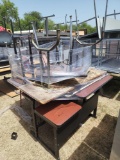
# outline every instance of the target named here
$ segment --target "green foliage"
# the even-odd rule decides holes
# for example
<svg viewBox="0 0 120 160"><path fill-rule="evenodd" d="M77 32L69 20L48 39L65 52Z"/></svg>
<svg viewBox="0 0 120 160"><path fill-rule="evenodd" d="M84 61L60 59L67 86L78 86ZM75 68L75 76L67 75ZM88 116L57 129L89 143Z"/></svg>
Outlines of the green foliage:
<svg viewBox="0 0 120 160"><path fill-rule="evenodd" d="M18 9L19 8L15 7L14 3L10 2L10 0L0 0L3 2L0 5L0 25L3 25L4 27L3 22L3 17L5 17L4 19L6 20L7 24L7 28L11 28L10 25L10 20L12 20L14 25L14 30L27 30L32 29L32 25L30 23L34 21L36 24L36 28L39 29L44 29L45 27L45 23L43 18L42 20L42 16L41 13L40 13L36 11L32 11L28 13L26 13L25 12L24 17L23 19L19 19L18 14ZM87 34L92 33L96 31L96 28L86 23L82 23L80 26L79 24L77 29L76 25L73 25L73 29L74 31L82 29L87 29ZM48 19L48 29L50 30L57 29L57 25L56 27L54 21L50 20L52 19ZM69 29L69 24L66 25L68 26L60 24L59 27L60 30L63 31L67 29L65 28L67 28L68 31Z"/></svg>
<svg viewBox="0 0 120 160"><path fill-rule="evenodd" d="M15 7L14 3L10 2L10 0L2 0L2 3L0 5L0 21L4 22L3 21L3 16L5 18L6 22L8 28L10 28L10 20L15 21L17 20L18 16L18 11L17 7Z"/></svg>
<svg viewBox="0 0 120 160"><path fill-rule="evenodd" d="M49 30L53 30L55 24L50 18L48 21L48 28Z"/></svg>
<svg viewBox="0 0 120 160"><path fill-rule="evenodd" d="M92 27L92 26L86 23L82 23L81 25L78 25L78 30L83 29L87 29L87 33L90 34L88 33L92 33L96 31L96 27Z"/></svg>
<svg viewBox="0 0 120 160"><path fill-rule="evenodd" d="M40 13L36 11L31 11L33 12L25 13L24 16L24 21L22 21L22 25L24 23L25 24L24 27L25 29L29 29L29 26L31 30L32 29L32 25L29 24L32 22L34 22L36 24L36 28L40 28L41 24L41 19L42 21L41 14Z"/></svg>
<svg viewBox="0 0 120 160"><path fill-rule="evenodd" d="M15 23L14 21L14 31L25 30L26 28L25 23L23 19L19 19L19 17Z"/></svg>
<svg viewBox="0 0 120 160"><path fill-rule="evenodd" d="M72 27L73 31L75 31L83 29L87 29L87 33L90 34L88 33L92 33L96 31L96 27L91 27L93 26L86 24L88 23L84 23L80 25L79 24L77 28L77 26L73 24ZM66 30L66 27L68 31L69 29L70 28L68 24L67 23L67 28L66 25L59 25L59 29L63 31ZM57 29L56 25L54 28L55 29Z"/></svg>
<svg viewBox="0 0 120 160"><path fill-rule="evenodd" d="M59 25L59 27L61 31L65 31L66 29L65 25Z"/></svg>

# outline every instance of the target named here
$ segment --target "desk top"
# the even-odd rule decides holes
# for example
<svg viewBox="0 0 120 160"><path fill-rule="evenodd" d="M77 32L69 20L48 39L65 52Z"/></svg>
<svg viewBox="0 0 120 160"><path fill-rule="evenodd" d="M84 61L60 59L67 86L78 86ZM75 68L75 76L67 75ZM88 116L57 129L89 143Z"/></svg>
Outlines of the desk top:
<svg viewBox="0 0 120 160"><path fill-rule="evenodd" d="M77 93L76 94L78 97L83 98L84 98L97 91L98 90L109 81L113 78L111 77L113 76L107 75L106 76L99 80L93 83L84 89Z"/></svg>
<svg viewBox="0 0 120 160"><path fill-rule="evenodd" d="M44 106L45 105L40 105L40 106L36 108L37 113L38 113L43 116L48 120L52 122L55 125L59 126L63 124L74 115L82 108L81 106L73 102L69 101L52 101L48 103Z"/></svg>
<svg viewBox="0 0 120 160"><path fill-rule="evenodd" d="M10 84L19 89L19 88L22 84L15 82L13 78L11 78L7 80Z"/></svg>
<svg viewBox="0 0 120 160"><path fill-rule="evenodd" d="M70 86L62 88L48 88L37 86L35 86L31 84L27 84L19 86L19 89L31 97L37 101L42 104L44 104L48 103L48 102L53 100L62 95L68 92L73 89L74 89L74 88Z"/></svg>
<svg viewBox="0 0 120 160"><path fill-rule="evenodd" d="M76 95L81 98L85 98L86 97L92 93L93 93L101 87L106 83L113 77L108 75L102 75L104 74L103 70L102 72L95 72L97 75L92 74L95 73L93 72L92 72L85 78L78 78L74 80L66 81L62 83L56 84L49 88L38 86L35 85L31 83L23 84L25 85L17 83L13 78L8 79L8 82L19 89L27 95L34 99L38 102L42 104L45 104L63 95L72 91L73 91L74 95ZM89 82L93 79L95 79L95 82L91 82L93 83L88 85L85 85L84 81L85 82ZM77 93L74 93L74 89L76 88L76 84L80 89L78 89ZM82 91L81 89L82 83L84 83L85 88L83 87ZM100 79L96 81L96 77L100 77L100 78ZM103 76L102 79L101 76L102 76Z"/></svg>
<svg viewBox="0 0 120 160"><path fill-rule="evenodd" d="M34 99L38 102L42 104L45 104L55 99L60 96L65 94L70 91L74 89L74 87L68 86L69 87L56 88L58 87L54 88L48 88L37 86L32 85L34 84L30 84L20 85L16 83L12 83L14 82L11 77L11 79L8 80L9 83L14 84L14 86L15 86L23 92L29 96ZM105 76L93 83L89 85L83 89L76 93L74 94L77 96L81 98L86 98L88 96L92 93L93 93L98 90L105 84L112 79L112 76L108 75Z"/></svg>

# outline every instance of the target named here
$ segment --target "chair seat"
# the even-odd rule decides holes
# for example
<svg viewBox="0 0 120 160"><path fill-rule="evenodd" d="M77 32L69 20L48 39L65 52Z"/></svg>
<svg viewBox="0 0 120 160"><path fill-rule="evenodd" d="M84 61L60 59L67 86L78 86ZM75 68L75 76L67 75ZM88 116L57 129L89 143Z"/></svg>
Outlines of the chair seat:
<svg viewBox="0 0 120 160"><path fill-rule="evenodd" d="M40 106L36 108L36 112L44 117L50 121L54 124L58 126L61 126L63 124L79 111L82 107L79 105L73 102L67 101L54 101L50 102L44 105L40 105Z"/></svg>

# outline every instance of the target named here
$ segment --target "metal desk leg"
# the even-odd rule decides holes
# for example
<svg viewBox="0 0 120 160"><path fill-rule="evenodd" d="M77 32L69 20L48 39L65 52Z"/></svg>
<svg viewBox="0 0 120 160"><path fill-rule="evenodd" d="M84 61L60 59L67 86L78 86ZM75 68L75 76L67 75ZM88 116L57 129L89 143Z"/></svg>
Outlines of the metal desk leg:
<svg viewBox="0 0 120 160"><path fill-rule="evenodd" d="M30 131L32 135L36 138L38 137L38 131L37 122L36 118L37 118L34 112L35 109L37 105L37 102L32 98L30 98L33 103L33 105L31 109L32 113L33 126L33 130ZM20 89L20 105L22 108L22 92Z"/></svg>
<svg viewBox="0 0 120 160"><path fill-rule="evenodd" d="M35 109L37 104L36 105L37 102L33 99L32 98L33 103L32 112L33 125L34 131L33 130L34 134L33 132L35 138L38 138L38 131L37 122L36 118L37 118L34 112Z"/></svg>
<svg viewBox="0 0 120 160"><path fill-rule="evenodd" d="M105 94L104 91L103 87L101 87L100 90L100 95L107 98L111 98L111 97Z"/></svg>
<svg viewBox="0 0 120 160"><path fill-rule="evenodd" d="M59 147L58 140L57 136L58 138L57 133L57 128L54 127L53 129L54 131L54 141L55 149L54 147L55 151L55 156L57 159L57 160L61 159L59 157Z"/></svg>
<svg viewBox="0 0 120 160"><path fill-rule="evenodd" d="M22 91L20 89L20 107L22 107Z"/></svg>
<svg viewBox="0 0 120 160"><path fill-rule="evenodd" d="M96 118L97 118L97 108L95 108L93 112L93 117Z"/></svg>

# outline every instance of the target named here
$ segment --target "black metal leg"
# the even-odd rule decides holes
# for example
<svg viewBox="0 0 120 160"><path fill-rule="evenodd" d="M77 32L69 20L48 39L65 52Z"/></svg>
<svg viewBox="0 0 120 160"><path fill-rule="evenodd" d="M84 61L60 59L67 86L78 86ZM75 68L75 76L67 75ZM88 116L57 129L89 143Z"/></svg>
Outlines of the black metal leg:
<svg viewBox="0 0 120 160"><path fill-rule="evenodd" d="M20 89L20 107L22 107L22 91Z"/></svg>
<svg viewBox="0 0 120 160"><path fill-rule="evenodd" d="M110 98L110 96L106 95L104 92L103 87L101 87L100 90L100 95L107 98Z"/></svg>
<svg viewBox="0 0 120 160"><path fill-rule="evenodd" d="M33 132L35 138L38 138L38 132L37 121L36 117L37 118L34 112L36 106L36 102L33 98L33 102L32 113L33 124L34 132L33 130L34 134Z"/></svg>
<svg viewBox="0 0 120 160"><path fill-rule="evenodd" d="M57 160L61 159L59 157L59 147L57 135L57 128L53 128L54 132L54 138L55 152L55 156L57 159Z"/></svg>
<svg viewBox="0 0 120 160"><path fill-rule="evenodd" d="M34 127L36 131L35 132L36 134L35 135L37 139L39 135L38 134L38 128L37 117L35 113L34 114L34 119L35 123L34 121L35 125L34 123L35 126Z"/></svg>
<svg viewBox="0 0 120 160"><path fill-rule="evenodd" d="M93 112L93 117L96 118L97 118L97 108L95 108Z"/></svg>

